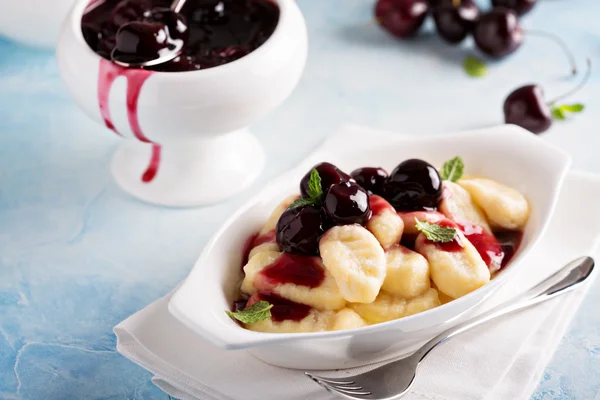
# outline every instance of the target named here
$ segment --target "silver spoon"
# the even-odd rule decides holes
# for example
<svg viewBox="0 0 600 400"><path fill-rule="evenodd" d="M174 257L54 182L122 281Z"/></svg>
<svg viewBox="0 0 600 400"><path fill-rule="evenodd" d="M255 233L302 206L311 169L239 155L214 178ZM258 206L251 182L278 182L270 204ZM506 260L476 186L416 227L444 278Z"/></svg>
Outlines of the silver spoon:
<svg viewBox="0 0 600 400"><path fill-rule="evenodd" d="M162 51L156 59L149 59L137 62L128 62L121 60L117 57L116 46L111 53L111 58L114 63L120 66L128 68L140 68L154 66L171 61L181 55L184 46L183 40L174 40L168 43L175 46L173 50ZM174 0L169 8L171 13L175 14L175 18L179 21L177 14L179 14L187 0Z"/></svg>
<svg viewBox="0 0 600 400"><path fill-rule="evenodd" d="M501 316L523 309L566 293L582 285L592 273L594 266L594 260L590 257L581 257L569 263L557 272L521 295L482 314L445 331L435 337L426 343L422 347L409 357L387 364L365 373L342 378L328 378L315 375L305 372L307 376L332 393L344 398L354 400L389 400L398 399L408 391L414 380L417 369L422 360L438 345L459 334Z"/></svg>

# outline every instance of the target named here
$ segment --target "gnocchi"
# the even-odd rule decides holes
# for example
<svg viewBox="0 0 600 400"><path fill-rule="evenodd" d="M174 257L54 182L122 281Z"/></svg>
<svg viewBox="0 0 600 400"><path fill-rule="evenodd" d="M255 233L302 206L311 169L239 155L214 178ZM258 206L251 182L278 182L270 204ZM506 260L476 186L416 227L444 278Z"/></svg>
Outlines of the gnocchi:
<svg viewBox="0 0 600 400"><path fill-rule="evenodd" d="M325 162L315 165L300 181L301 195L290 195L277 206L253 241L243 269L244 276L240 288L242 299L229 314L248 329L264 332L314 332L353 329L406 317L449 303L485 285L506 265L517 250L530 213L530 206L526 198L516 190L489 179L461 176L464 165L460 157L455 157L438 169L423 160L411 159L399 164L390 175L380 167L359 168L348 175L332 164Z"/></svg>

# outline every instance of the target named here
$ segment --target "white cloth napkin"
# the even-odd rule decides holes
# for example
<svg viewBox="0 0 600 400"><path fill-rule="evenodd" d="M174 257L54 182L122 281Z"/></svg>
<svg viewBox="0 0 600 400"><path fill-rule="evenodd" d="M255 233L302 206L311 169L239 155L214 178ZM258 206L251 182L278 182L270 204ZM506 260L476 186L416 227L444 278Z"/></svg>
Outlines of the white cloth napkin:
<svg viewBox="0 0 600 400"><path fill-rule="evenodd" d="M433 351L420 369L412 390L404 397L408 400L512 400L527 399L535 388L548 362L581 302L589 284L582 289L524 311L487 324L457 337ZM192 399L221 400L325 400L334 398L299 371L284 369L265 364L244 351L226 351L213 346L191 331L169 314L167 307L170 296L166 296L126 319L114 328L117 339L117 351L154 374L153 382L171 396L184 400ZM505 285L477 311L480 312L515 295L551 274L571 259L583 255L593 254L600 259L600 251L596 252L597 237L600 230L600 209L593 210L581 208L578 199L600 196L600 177L583 173L569 173L548 233L524 262L522 272ZM364 135L377 136L377 142L397 140L399 136L353 127L344 129L325 143L311 158L318 154L323 154L342 140L346 143ZM370 366L350 370L331 372L331 376L351 375L374 367Z"/></svg>

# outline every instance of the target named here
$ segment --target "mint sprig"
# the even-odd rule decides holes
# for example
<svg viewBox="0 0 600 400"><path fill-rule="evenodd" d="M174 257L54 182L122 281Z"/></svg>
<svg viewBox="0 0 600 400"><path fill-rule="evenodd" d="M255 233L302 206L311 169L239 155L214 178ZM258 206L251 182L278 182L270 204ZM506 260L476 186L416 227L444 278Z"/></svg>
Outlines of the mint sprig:
<svg viewBox="0 0 600 400"><path fill-rule="evenodd" d="M487 75L487 65L483 61L476 57L472 56L467 56L463 61L462 67L468 75L472 77L482 77Z"/></svg>
<svg viewBox="0 0 600 400"><path fill-rule="evenodd" d="M558 120L563 120L567 119L568 114L573 113L581 113L585 108L583 104L579 103L573 104L566 104L560 105L552 104L551 107L552 116Z"/></svg>
<svg viewBox="0 0 600 400"><path fill-rule="evenodd" d="M271 317L270 309L274 306L266 301L261 300L255 303L251 306L241 311L234 312L226 311L227 315L243 323L248 324L256 323Z"/></svg>
<svg viewBox="0 0 600 400"><path fill-rule="evenodd" d="M309 188L308 190L308 194L310 198L318 198L320 199L323 194L321 178L317 170L313 168L310 175L308 184Z"/></svg>
<svg viewBox="0 0 600 400"><path fill-rule="evenodd" d="M440 176L443 180L447 180L453 182L457 181L462 177L464 168L464 162L460 156L457 156L452 159L444 163L444 164L440 172Z"/></svg>
<svg viewBox="0 0 600 400"><path fill-rule="evenodd" d="M458 232L455 228L449 227L443 227L437 224L432 224L425 221L419 221L415 216L416 229L420 231L425 235L428 240L435 242L444 243L453 241L456 236Z"/></svg>
<svg viewBox="0 0 600 400"><path fill-rule="evenodd" d="M315 202L313 199L307 198L298 198L298 199L291 203L289 207L290 208L302 207L305 206L315 204Z"/></svg>
<svg viewBox="0 0 600 400"><path fill-rule="evenodd" d="M307 193L309 197L307 198L300 198L294 201L288 208L293 208L316 204L318 204L322 201L323 193L321 178L317 170L313 168L310 174Z"/></svg>

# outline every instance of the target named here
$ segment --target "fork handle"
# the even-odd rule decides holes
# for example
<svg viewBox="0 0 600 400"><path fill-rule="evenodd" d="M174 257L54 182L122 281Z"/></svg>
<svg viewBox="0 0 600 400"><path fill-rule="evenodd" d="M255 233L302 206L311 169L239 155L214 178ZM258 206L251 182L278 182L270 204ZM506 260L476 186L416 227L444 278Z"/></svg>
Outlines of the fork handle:
<svg viewBox="0 0 600 400"><path fill-rule="evenodd" d="M431 351L432 349L451 338L461 333L483 324L493 319L534 305L568 292L583 284L587 277L592 273L594 266L594 260L590 257L582 257L572 261L555 273L543 281L522 294L509 301L487 311L469 320L455 326L439 334L425 344L411 356L416 358L418 362L422 361Z"/></svg>

